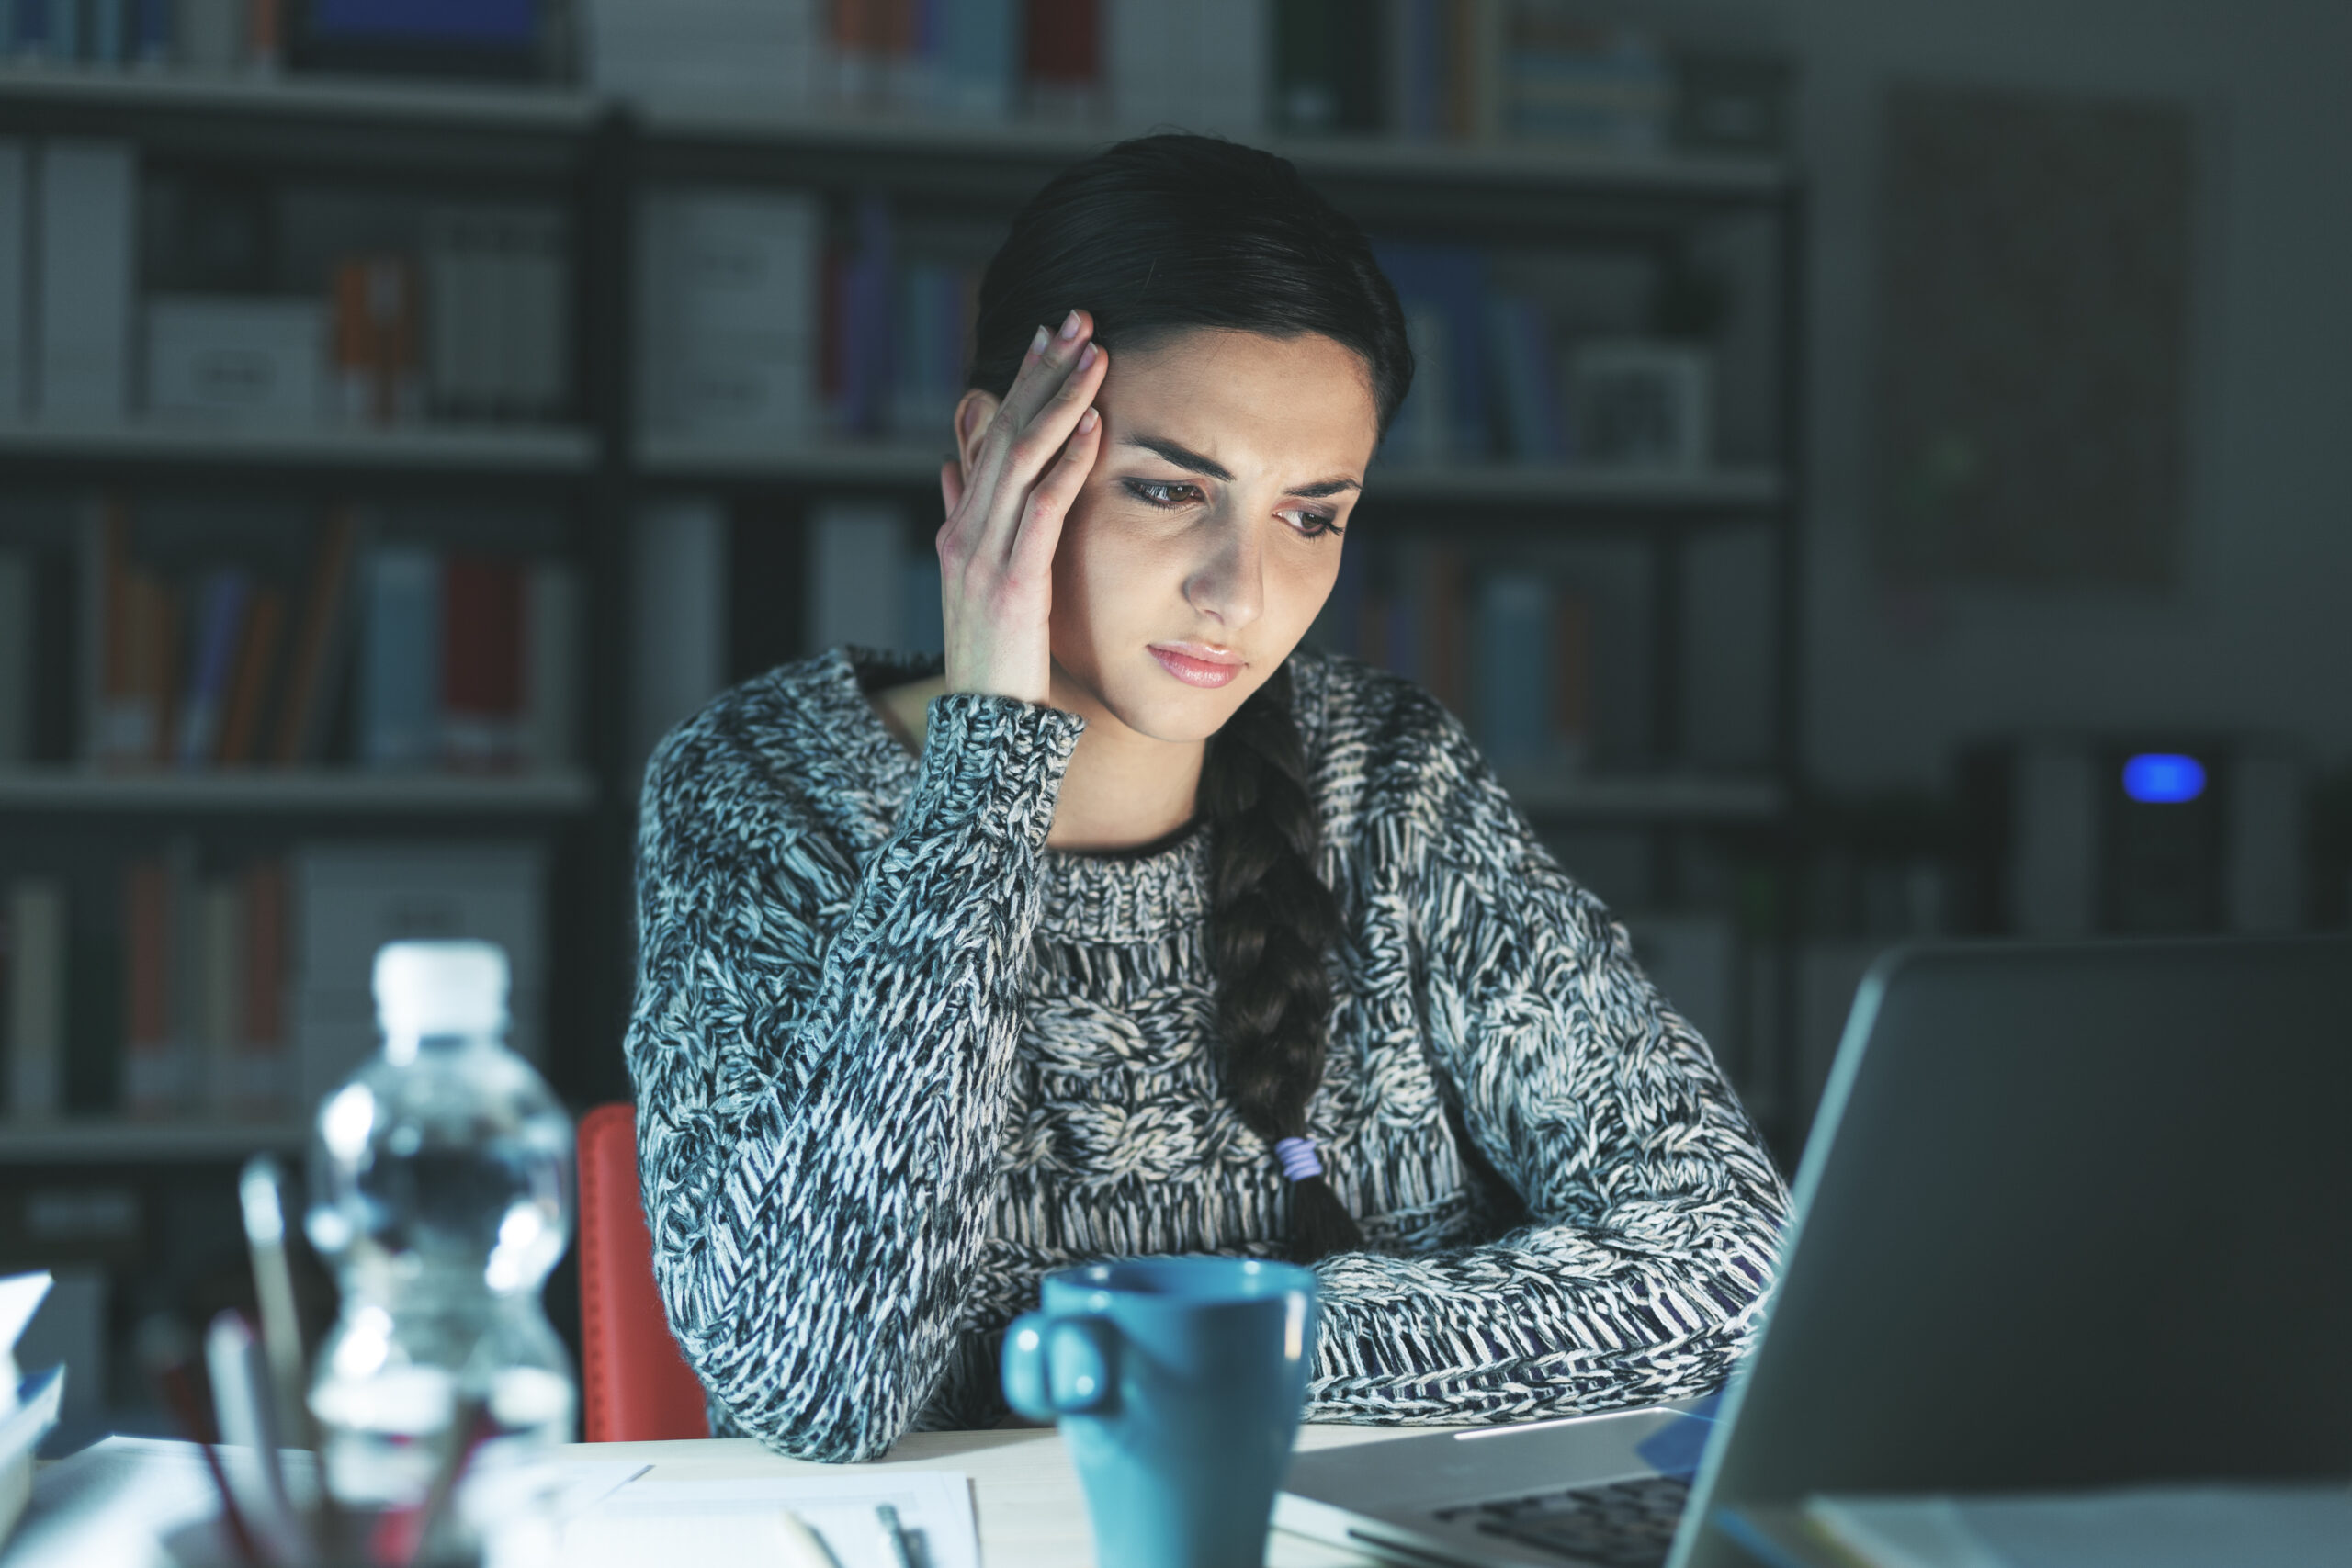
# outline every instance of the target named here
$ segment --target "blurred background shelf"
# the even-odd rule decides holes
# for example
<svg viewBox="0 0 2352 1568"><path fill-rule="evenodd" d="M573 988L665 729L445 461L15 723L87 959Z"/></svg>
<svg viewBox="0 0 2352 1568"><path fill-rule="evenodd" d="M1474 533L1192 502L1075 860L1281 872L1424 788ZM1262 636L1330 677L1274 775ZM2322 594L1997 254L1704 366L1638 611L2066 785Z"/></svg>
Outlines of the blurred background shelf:
<svg viewBox="0 0 2352 1568"><path fill-rule="evenodd" d="M365 77L306 78L246 72L146 72L79 68L72 63L0 63L0 103L40 109L50 123L60 114L81 110L105 115L110 123L144 113L200 114L215 117L252 116L363 125L447 127L508 133L582 133L610 104L595 94L561 87L507 83L490 85Z"/></svg>
<svg viewBox="0 0 2352 1568"><path fill-rule="evenodd" d="M1598 191L1657 191L1682 197L1754 199L1776 196L1794 185L1794 172L1781 159L1752 156L1703 155L1674 151L1620 152L1542 144L1466 143L1374 134L1340 134L1305 138L1258 135L1251 141L1295 162L1307 176ZM705 95L691 98L660 96L639 100L634 117L645 140L657 149L671 144L735 145L841 154L917 153L966 162L1032 161L1058 168L1143 127L978 120L879 110L835 109L816 112L778 109L775 100Z"/></svg>
<svg viewBox="0 0 2352 1568"><path fill-rule="evenodd" d="M0 1168L14 1166L121 1164L181 1161L239 1161L255 1153L299 1154L307 1148L311 1130L308 1122L151 1122L95 1119L39 1125L0 1125Z"/></svg>
<svg viewBox="0 0 2352 1568"><path fill-rule="evenodd" d="M210 426L196 423L150 422L105 424L0 424L0 459L135 464L440 471L458 473L572 476L591 471L597 453L594 438L587 430L558 427L393 426L381 429Z"/></svg>
<svg viewBox="0 0 2352 1568"><path fill-rule="evenodd" d="M1757 465L1697 472L1491 462L1430 465L1376 464L1367 479L1366 498L1374 502L1430 502L1654 511L1736 512L1774 508L1785 502L1788 487L1780 470ZM936 446L842 443L794 448L656 434L639 446L637 467L647 478L675 482L931 485L952 452L944 441Z"/></svg>
<svg viewBox="0 0 2352 1568"><path fill-rule="evenodd" d="M1684 773L1580 776L1530 771L1505 771L1501 776L1514 801L1533 819L1705 824L1769 824L1782 817L1789 805L1788 790L1769 775L1738 776Z"/></svg>
<svg viewBox="0 0 2352 1568"><path fill-rule="evenodd" d="M1692 472L1554 465L1488 463L1442 466L1376 466L1366 480L1367 500L1558 506L1562 508L1614 508L1646 511L1745 511L1777 507L1786 499L1787 486L1779 470L1758 467Z"/></svg>
<svg viewBox="0 0 2352 1568"><path fill-rule="evenodd" d="M130 774L58 768L0 771L0 810L80 813L227 814L232 813L471 815L564 815L588 812L598 797L594 775L580 768L534 775L500 776L312 770Z"/></svg>

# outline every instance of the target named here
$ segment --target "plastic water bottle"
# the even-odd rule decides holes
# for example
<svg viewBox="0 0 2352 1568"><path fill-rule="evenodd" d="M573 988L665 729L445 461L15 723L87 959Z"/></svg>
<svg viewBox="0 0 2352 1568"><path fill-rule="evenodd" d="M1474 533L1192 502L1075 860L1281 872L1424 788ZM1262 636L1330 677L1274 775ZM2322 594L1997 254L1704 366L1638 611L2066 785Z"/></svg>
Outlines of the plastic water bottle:
<svg viewBox="0 0 2352 1568"><path fill-rule="evenodd" d="M319 1111L311 1153L311 1205L305 1230L336 1268L342 1313L321 1351L310 1392L330 1490L356 1529L409 1533L409 1540L435 1557L526 1562L553 1556L555 1493L548 1449L572 1438L577 1391L564 1348L541 1312L541 1283L566 1247L571 1214L571 1121L532 1066L504 1047L509 979L505 953L484 942L393 942L377 953L372 981L384 1048L329 1097ZM452 1506L430 1545L413 1541L437 1473L452 1452L470 1450Z"/></svg>

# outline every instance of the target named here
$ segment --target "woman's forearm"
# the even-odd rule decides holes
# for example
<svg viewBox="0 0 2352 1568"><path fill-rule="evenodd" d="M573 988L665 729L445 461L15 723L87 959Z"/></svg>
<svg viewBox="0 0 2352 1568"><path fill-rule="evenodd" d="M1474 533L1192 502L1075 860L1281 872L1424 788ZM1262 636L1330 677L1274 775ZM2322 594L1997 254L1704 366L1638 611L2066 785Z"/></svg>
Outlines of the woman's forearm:
<svg viewBox="0 0 2352 1568"><path fill-rule="evenodd" d="M871 1457L907 1429L945 1362L987 1218L1045 838L1078 722L1068 715L993 697L949 696L935 705L920 778L889 837L857 868L809 831L751 850L732 896L695 902L677 896L689 877L707 890L711 867L645 865L640 996L629 1042L658 1282L687 1359L737 1426L797 1456L831 1460Z"/></svg>

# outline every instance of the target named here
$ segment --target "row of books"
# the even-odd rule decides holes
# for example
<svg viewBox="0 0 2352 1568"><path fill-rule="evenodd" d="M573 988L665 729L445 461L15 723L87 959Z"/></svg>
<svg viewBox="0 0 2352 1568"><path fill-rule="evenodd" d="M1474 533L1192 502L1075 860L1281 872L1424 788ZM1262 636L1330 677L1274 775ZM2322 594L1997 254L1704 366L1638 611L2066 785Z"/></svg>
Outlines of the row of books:
<svg viewBox="0 0 2352 1568"><path fill-rule="evenodd" d="M1492 762L1509 770L1566 772L1584 765L1589 748L1594 685L1593 600L1571 580L1521 566L1498 570L1451 546L1411 540L1350 543L1336 586L1308 638L1310 644L1393 671L1421 685L1467 723ZM902 507L870 502L820 505L808 516L805 626L810 652L842 644L936 653L942 647L939 566Z"/></svg>
<svg viewBox="0 0 2352 1568"><path fill-rule="evenodd" d="M1641 153L1673 145L1751 152L1776 149L1786 136L1787 71L1776 59L1754 52L1675 46L1657 31L1601 23L1574 0L591 0L586 14L588 79L616 93L683 99L713 93L787 104L878 106L907 112L996 118L1017 116L1250 135L1264 130L1385 132L1411 139L1524 139Z"/></svg>
<svg viewBox="0 0 2352 1568"><path fill-rule="evenodd" d="M639 327L649 428L663 434L793 443L825 435L944 442L969 349L979 268L968 261L906 254L884 197L862 197L837 229L813 193L683 187L654 193L642 216ZM1386 242L1378 252L1405 304L1417 359L1416 384L1383 449L1385 461L1426 465L1495 460L1697 471L1713 462L1713 383L1712 353L1694 342L1571 334L1541 299L1495 288L1487 253L1467 246Z"/></svg>
<svg viewBox="0 0 2352 1568"><path fill-rule="evenodd" d="M1416 358L1414 385L1383 444L1383 459L1407 465L1493 460L1694 472L1714 461L1714 381L1713 352L1702 343L1634 335L1571 332L1544 300L1496 286L1489 254L1473 246L1382 241L1375 247L1380 265L1398 290Z"/></svg>
<svg viewBox="0 0 2352 1568"><path fill-rule="evenodd" d="M1515 772L1574 773L1589 758L1595 660L1592 600L1572 581L1524 567L1489 568L1452 546L1417 541L1384 541L1369 546L1351 543L1331 596L1308 637L1312 644L1391 671L1418 683L1464 721L1493 765Z"/></svg>
<svg viewBox="0 0 2352 1568"><path fill-rule="evenodd" d="M142 298L137 281L141 182L138 149L125 141L0 139L0 420L111 423L139 410L154 418L301 426L325 422L547 421L569 404L571 264L567 226L556 209L480 206L447 208L427 212L416 252L365 252L336 258L320 297L160 292Z"/></svg>
<svg viewBox="0 0 2352 1568"><path fill-rule="evenodd" d="M191 840L126 859L98 882L19 875L0 891L0 1044L9 1122L31 1125L67 1116L119 1115L144 1121L278 1119L308 1111L375 1046L368 982L373 953L382 942L421 934L477 936L504 946L514 967L514 1042L528 1054L539 1050L544 972L545 852L536 844L318 844L230 865L207 865Z"/></svg>
<svg viewBox="0 0 2352 1568"><path fill-rule="evenodd" d="M799 192L701 188L658 191L644 205L640 243L639 344L646 375L642 415L652 431L696 436L806 441L819 434L944 441L964 379L980 268L970 262L906 254L897 242L889 207L878 195L860 198L836 235L817 196Z"/></svg>
<svg viewBox="0 0 2352 1568"><path fill-rule="evenodd" d="M151 72L269 73L285 66L503 75L533 74L543 55L546 16L569 7L541 0L0 0L0 51L15 61L62 67Z"/></svg>
<svg viewBox="0 0 2352 1568"><path fill-rule="evenodd" d="M78 560L83 711L74 749L82 760L114 770L320 766L351 760L369 768L503 772L558 769L572 761L579 693L581 609L578 573L569 563L382 540L365 509L338 507L317 530L301 564L261 552L168 568L141 555L128 507L101 497L84 525ZM43 685L68 681L66 671L42 667L39 616L0 622L0 763L42 760L33 739ZM0 551L0 602L31 595L40 572L31 552Z"/></svg>

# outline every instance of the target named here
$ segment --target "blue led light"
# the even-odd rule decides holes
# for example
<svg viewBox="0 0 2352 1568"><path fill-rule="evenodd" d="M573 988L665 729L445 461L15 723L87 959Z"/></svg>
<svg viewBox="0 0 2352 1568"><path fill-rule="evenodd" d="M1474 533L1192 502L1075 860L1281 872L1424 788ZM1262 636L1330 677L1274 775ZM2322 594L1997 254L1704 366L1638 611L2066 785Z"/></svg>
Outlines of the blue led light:
<svg viewBox="0 0 2352 1568"><path fill-rule="evenodd" d="M2122 783L2125 793L2133 801L2154 804L2187 803L2200 797L2206 787L2206 769L2196 758L2183 754L2149 753L2132 756L2123 767Z"/></svg>

